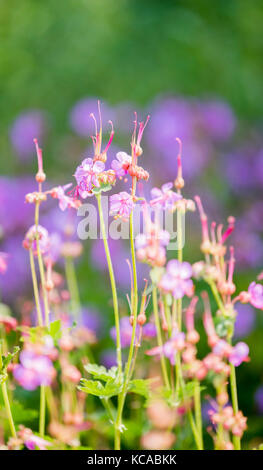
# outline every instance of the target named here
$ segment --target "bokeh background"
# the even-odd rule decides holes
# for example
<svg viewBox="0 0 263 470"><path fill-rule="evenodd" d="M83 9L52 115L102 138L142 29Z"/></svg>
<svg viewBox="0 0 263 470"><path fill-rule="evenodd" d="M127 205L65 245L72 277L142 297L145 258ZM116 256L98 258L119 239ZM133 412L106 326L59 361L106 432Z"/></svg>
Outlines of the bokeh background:
<svg viewBox="0 0 263 470"><path fill-rule="evenodd" d="M32 139L38 137L44 150L44 161L49 185L69 183L78 164L91 148L92 122L88 115L96 109L97 97L101 100L106 135L108 133L107 120L113 120L116 133L108 158L113 157L119 148L128 152L134 109L143 119L148 113L152 116L144 136L144 167L150 171L151 178L145 190L170 180L175 175L176 135L183 140L183 161L187 196L201 195L211 221L224 222L230 213L237 218L236 229L232 239L236 248L237 268L236 281L239 289L245 289L263 268L262 220L263 146L262 32L263 6L261 1L233 0L212 2L207 0L129 0L67 0L63 2L26 0L0 1L0 240L0 250L10 253L8 272L0 280L2 299L11 305L15 315L21 315L25 301L31 294L30 276L26 255L21 246L25 231L33 222L32 207L25 205L24 194L33 189L36 160ZM263 440L263 317L250 306L239 306L236 338L247 341L251 350L251 362L239 367L240 406L248 417L249 428L245 438L246 446L252 447ZM81 296L89 325L100 332L102 348L97 350L101 361L111 362L114 343L107 334L112 322L103 248L100 241L86 242L84 255L78 266ZM125 261L127 247L115 241L112 246L120 293L123 299L129 283L129 275ZM186 234L186 255L191 262L199 260L200 231L197 214L192 214ZM66 215L52 205L42 216L42 224L60 234L67 223Z"/></svg>

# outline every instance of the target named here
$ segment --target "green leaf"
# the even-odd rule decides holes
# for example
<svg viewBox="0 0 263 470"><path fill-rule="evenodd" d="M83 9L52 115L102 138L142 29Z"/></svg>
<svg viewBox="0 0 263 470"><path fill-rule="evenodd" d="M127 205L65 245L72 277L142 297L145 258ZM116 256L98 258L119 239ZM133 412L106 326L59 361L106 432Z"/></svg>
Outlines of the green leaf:
<svg viewBox="0 0 263 470"><path fill-rule="evenodd" d="M107 380L112 379L116 379L118 370L115 366L108 370L103 366L100 366L96 364L89 364L85 366L85 370L97 379L99 379L106 382Z"/></svg>
<svg viewBox="0 0 263 470"><path fill-rule="evenodd" d="M6 381L8 377L7 373L1 373L0 376L0 385L1 385Z"/></svg>
<svg viewBox="0 0 263 470"><path fill-rule="evenodd" d="M105 398L109 398L113 396L117 395L121 392L122 388L122 383L116 381L111 379L106 383L104 395Z"/></svg>
<svg viewBox="0 0 263 470"><path fill-rule="evenodd" d="M152 381L153 380L135 379L131 381L130 382L128 388L128 392L131 392L140 395L144 397L148 400L150 395L150 385Z"/></svg>
<svg viewBox="0 0 263 470"><path fill-rule="evenodd" d="M104 388L103 384L99 381L88 380L86 379L81 379L79 388L78 389L86 393L97 396L103 396Z"/></svg>
<svg viewBox="0 0 263 470"><path fill-rule="evenodd" d="M109 184L101 184L101 186L99 187L94 187L92 190L92 192L96 195L100 194L102 192L106 192L110 190L111 190L112 186Z"/></svg>
<svg viewBox="0 0 263 470"><path fill-rule="evenodd" d="M8 305L1 303L0 304L0 314L1 316L5 316L9 317L12 316L11 310L10 309Z"/></svg>
<svg viewBox="0 0 263 470"><path fill-rule="evenodd" d="M108 380L108 381L105 386L99 381L81 379L81 385L77 388L80 390L86 393L91 394L97 396L101 398L109 398L111 397L119 394L121 390L122 386L122 384L118 383L114 380Z"/></svg>
<svg viewBox="0 0 263 470"><path fill-rule="evenodd" d="M59 340L61 337L61 320L56 320L50 323L49 332L50 336L55 340Z"/></svg>
<svg viewBox="0 0 263 470"><path fill-rule="evenodd" d="M21 349L17 346L16 346L11 354L11 352L6 353L8 354L6 355L2 355L2 367L0 372L4 375L8 366L12 360L16 355L19 351Z"/></svg>
<svg viewBox="0 0 263 470"><path fill-rule="evenodd" d="M32 421L38 417L38 411L36 410L25 408L24 407L20 402L14 401L12 403L12 414L14 421L18 424L19 424Z"/></svg>

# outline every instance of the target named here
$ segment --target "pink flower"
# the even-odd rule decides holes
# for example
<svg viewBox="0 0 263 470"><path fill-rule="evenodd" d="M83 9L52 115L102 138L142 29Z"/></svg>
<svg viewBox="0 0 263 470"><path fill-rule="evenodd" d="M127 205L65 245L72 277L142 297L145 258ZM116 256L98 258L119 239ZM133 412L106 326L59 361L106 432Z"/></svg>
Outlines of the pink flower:
<svg viewBox="0 0 263 470"><path fill-rule="evenodd" d="M163 347L155 347L147 351L146 354L150 356L160 355L162 354L169 359L170 363L174 366L175 362L176 353L183 350L185 346L185 334L182 332L174 332L171 339L164 343Z"/></svg>
<svg viewBox="0 0 263 470"><path fill-rule="evenodd" d="M25 238L23 244L24 248L29 249L31 247L35 256L37 253L37 249L36 236L38 233L39 243L39 247L42 254L46 254L49 251L50 247L50 240L48 232L45 228L40 225L36 227L35 225L30 227L25 236Z"/></svg>
<svg viewBox="0 0 263 470"><path fill-rule="evenodd" d="M249 348L247 344L243 342L238 342L232 349L232 351L229 357L229 361L236 367L240 365L243 362L248 362Z"/></svg>
<svg viewBox="0 0 263 470"><path fill-rule="evenodd" d="M259 309L263 309L263 285L259 284L256 284L256 282L253 282L249 285L248 292L250 295L250 302L254 307Z"/></svg>
<svg viewBox="0 0 263 470"><path fill-rule="evenodd" d="M123 220L127 220L133 208L133 201L131 195L126 192L120 192L119 194L115 194L110 197L110 214L123 219Z"/></svg>
<svg viewBox="0 0 263 470"><path fill-rule="evenodd" d="M72 186L72 182L68 184L63 186L59 186L51 190L50 193L52 197L59 200L59 208L63 211L64 211L68 208L78 209L80 207L81 203L80 201L74 198L72 198L65 194L65 191Z"/></svg>
<svg viewBox="0 0 263 470"><path fill-rule="evenodd" d="M16 380L24 389L29 390L35 390L38 386L43 385L50 386L56 374L52 361L46 356L37 354L32 351L23 350L20 355L20 364L15 367L13 373Z"/></svg>
<svg viewBox="0 0 263 470"><path fill-rule="evenodd" d="M128 171L128 169L132 162L132 157L125 152L119 152L115 155L117 159L112 161L111 166L111 168L115 171L116 175L118 178L122 178Z"/></svg>
<svg viewBox="0 0 263 470"><path fill-rule="evenodd" d="M6 272L7 268L7 264L8 254L3 252L0 252L0 274L4 274Z"/></svg>
<svg viewBox="0 0 263 470"><path fill-rule="evenodd" d="M24 444L27 448L29 450L34 450L37 448L40 450L46 450L47 447L52 445L52 443L40 437L33 434L32 430L23 426L20 426L18 433L19 438L23 440Z"/></svg>
<svg viewBox="0 0 263 470"><path fill-rule="evenodd" d="M174 207L174 203L178 200L182 198L183 197L170 189L174 186L172 182L162 185L161 189L157 188L156 187L151 190L151 195L153 199L150 201L150 205L155 206L156 206L165 210L166 209L171 209Z"/></svg>
<svg viewBox="0 0 263 470"><path fill-rule="evenodd" d="M100 187L100 183L98 177L99 174L104 171L105 166L103 162L99 161L94 162L91 158L85 158L82 162L77 168L75 175L74 175L76 179L77 183L77 188L78 192L83 199L93 195L93 187Z"/></svg>
<svg viewBox="0 0 263 470"><path fill-rule="evenodd" d="M177 260L172 260L167 263L166 273L163 276L159 284L160 289L166 292L171 292L175 298L179 299L186 295L191 296L193 289L193 283L190 278L192 274L192 268L190 264L186 262L182 262L182 263Z"/></svg>

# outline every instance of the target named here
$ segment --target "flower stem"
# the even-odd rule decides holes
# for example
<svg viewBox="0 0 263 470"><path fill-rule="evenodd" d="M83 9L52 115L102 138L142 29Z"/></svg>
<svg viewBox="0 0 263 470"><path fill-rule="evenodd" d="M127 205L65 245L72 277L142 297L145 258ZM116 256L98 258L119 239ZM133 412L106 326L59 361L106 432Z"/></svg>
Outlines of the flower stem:
<svg viewBox="0 0 263 470"><path fill-rule="evenodd" d="M7 390L6 381L5 381L1 384L1 388L3 396L4 404L6 411L9 424L12 437L16 438L17 437L14 423L12 415L10 403ZM2 345L0 340L0 370L2 367Z"/></svg>
<svg viewBox="0 0 263 470"><path fill-rule="evenodd" d="M75 269L74 263L72 257L65 257L65 269L68 287L70 293L71 305L72 314L76 319L79 316L81 308L79 291L78 286Z"/></svg>
<svg viewBox="0 0 263 470"><path fill-rule="evenodd" d="M40 248L39 239L38 229L39 221L39 202L37 201L35 205L35 220L36 232L36 236L37 254L39 267L40 277L43 294L44 305L45 319L45 323L48 328L49 325L49 308L48 297L46 288L45 283L45 274L43 261Z"/></svg>
<svg viewBox="0 0 263 470"><path fill-rule="evenodd" d="M196 424L197 429L198 433L198 437L200 448L200 450L203 450L203 441L202 426L202 422L201 403L200 384L196 379L195 384L194 393L194 397Z"/></svg>
<svg viewBox="0 0 263 470"><path fill-rule="evenodd" d="M231 390L232 404L235 417L236 416L239 410L238 405L237 388L236 379L235 366L232 364L230 364L230 386ZM241 440L239 436L233 436L233 441L235 450L241 450Z"/></svg>
<svg viewBox="0 0 263 470"><path fill-rule="evenodd" d="M111 285L113 301L114 312L116 333L117 353L117 360L119 375L122 371L122 356L121 350L120 327L118 302L116 286L114 273L112 263L110 252L107 239L105 226L102 207L101 202L101 194L99 194L95 197L97 197L101 229L107 261Z"/></svg>
<svg viewBox="0 0 263 470"><path fill-rule="evenodd" d="M167 389L170 389L170 385L166 366L165 358L162 351L163 349L163 344L160 325L158 310L157 293L157 288L154 286L152 293L153 299L153 307L155 322L157 333L157 339L158 345L161 349L161 355L160 353L161 361L161 365L164 382Z"/></svg>
<svg viewBox="0 0 263 470"><path fill-rule="evenodd" d="M133 274L134 283L132 305L133 326L128 358L125 368L125 378L122 390L119 396L118 403L117 417L115 424L115 442L114 444L115 450L120 450L120 438L122 419L122 414L126 396L127 388L130 378L130 373L132 362L134 350L134 346L136 335L137 318L138 302L138 289L137 280L136 259L134 241L133 216L133 212L131 212L130 217L130 235L131 251Z"/></svg>
<svg viewBox="0 0 263 470"><path fill-rule="evenodd" d="M39 326L43 326L43 322L41 309L40 302L39 294L38 285L35 267L33 251L30 247L29 253L30 259L30 266L31 270L33 287L35 300L37 313L38 321Z"/></svg>
<svg viewBox="0 0 263 470"><path fill-rule="evenodd" d="M45 387L46 386L42 385L40 387L40 408L39 427L39 432L41 437L43 437L45 433L45 406L46 402L45 395Z"/></svg>

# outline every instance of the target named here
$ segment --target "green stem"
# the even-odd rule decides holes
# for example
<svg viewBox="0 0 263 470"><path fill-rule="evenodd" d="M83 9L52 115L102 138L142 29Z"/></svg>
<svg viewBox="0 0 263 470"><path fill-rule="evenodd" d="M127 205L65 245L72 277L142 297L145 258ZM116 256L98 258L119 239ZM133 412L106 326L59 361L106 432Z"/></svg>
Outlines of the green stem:
<svg viewBox="0 0 263 470"><path fill-rule="evenodd" d="M221 299L215 283L215 282L211 280L212 281L208 281L208 283L210 286L213 294L218 306L222 313L223 315L225 311L225 309L224 305Z"/></svg>
<svg viewBox="0 0 263 470"><path fill-rule="evenodd" d="M119 375L122 371L122 357L121 348L120 327L119 314L117 293L114 273L112 263L110 252L107 239L105 226L102 207L101 202L101 194L98 194L97 197L101 229L107 261L111 285L113 301L114 312L116 333L117 355L117 360Z"/></svg>
<svg viewBox="0 0 263 470"><path fill-rule="evenodd" d="M234 414L235 415L237 415L239 409L238 407L238 403L237 388L236 379L235 366L232 364L230 364L230 383L232 402ZM241 450L241 440L239 436L233 436L233 441L235 450Z"/></svg>
<svg viewBox="0 0 263 470"><path fill-rule="evenodd" d="M113 410L110 402L109 399L105 398L101 398L103 399L101 400L105 408L108 413L109 417L113 424L114 420L114 410Z"/></svg>
<svg viewBox="0 0 263 470"><path fill-rule="evenodd" d="M43 322L41 309L40 302L38 286L36 273L35 268L34 257L32 249L30 248L29 252L30 260L30 264L32 279L34 294L36 306L38 321L39 326L43 326Z"/></svg>
<svg viewBox="0 0 263 470"><path fill-rule="evenodd" d="M72 257L65 257L65 269L68 287L70 295L72 315L76 318L78 318L80 313L81 307L80 298L75 268L74 263Z"/></svg>
<svg viewBox="0 0 263 470"><path fill-rule="evenodd" d="M40 277L43 294L44 305L45 319L45 323L48 328L49 325L49 306L47 292L45 282L45 274L43 261L40 248L39 241L38 227L39 223L39 202L36 202L35 207L35 218L36 236L37 254L39 267Z"/></svg>
<svg viewBox="0 0 263 470"><path fill-rule="evenodd" d="M46 402L45 395L45 387L46 386L42 385L40 387L40 409L39 428L39 432L41 437L43 437L45 434L45 406Z"/></svg>
<svg viewBox="0 0 263 470"><path fill-rule="evenodd" d="M202 422L201 403L200 384L197 380L195 381L194 396L195 412L196 422L199 438L200 450L203 450L203 441L202 426Z"/></svg>
<svg viewBox="0 0 263 470"><path fill-rule="evenodd" d="M157 340L159 348L161 348L161 355L160 353L161 361L161 365L164 382L167 389L170 389L170 385L166 366L165 358L162 351L163 349L163 344L161 330L158 311L157 290L157 289L154 285L152 294L153 298L153 307L155 322L157 333Z"/></svg>
<svg viewBox="0 0 263 470"><path fill-rule="evenodd" d="M134 240L133 219L133 212L131 212L130 217L130 235L131 251L133 274L134 286L133 291L132 308L133 326L128 358L125 368L125 379L123 387L118 400L118 405L117 416L115 426L115 442L114 444L115 450L120 450L120 446L121 442L120 438L122 419L122 414L126 396L127 388L130 377L130 373L132 362L134 350L134 346L136 335L137 316L138 304L138 292L137 279L136 260Z"/></svg>
<svg viewBox="0 0 263 470"><path fill-rule="evenodd" d="M4 404L7 415L8 420L12 437L16 438L17 437L14 423L11 410L10 403L7 390L6 381L1 384L1 388L3 396ZM3 365L2 362L2 345L0 341L0 370L1 370Z"/></svg>

